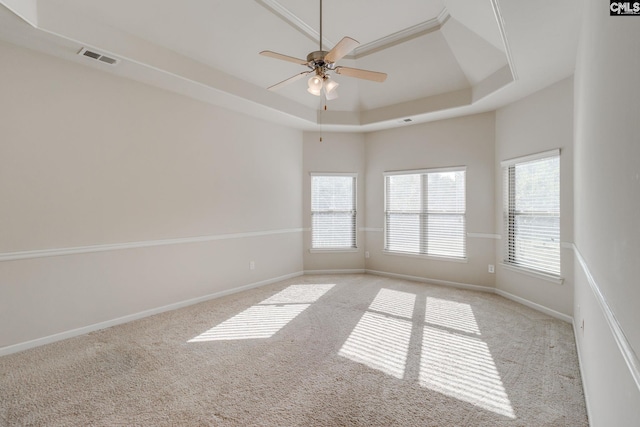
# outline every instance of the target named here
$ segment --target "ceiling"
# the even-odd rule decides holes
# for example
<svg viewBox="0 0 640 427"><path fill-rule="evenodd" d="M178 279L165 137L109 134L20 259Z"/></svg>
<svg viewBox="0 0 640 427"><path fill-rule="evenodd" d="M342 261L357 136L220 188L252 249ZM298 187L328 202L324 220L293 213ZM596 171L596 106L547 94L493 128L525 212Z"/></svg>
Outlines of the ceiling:
<svg viewBox="0 0 640 427"><path fill-rule="evenodd" d="M320 98L307 93L305 78L272 92L265 88L308 69L300 65L259 55L259 51L268 50L303 59L311 52L319 49L319 0L34 0L0 0L0 39L125 77L130 78L250 115L305 130L316 129L320 123L328 130L369 131L492 110L536 91L573 74L579 29L580 0L323 0L323 50L329 50L346 35L360 41L360 45L337 64L388 73L387 81L379 83L334 74L330 76L339 83L339 98L328 102L326 112L322 107ZM119 60L112 66L77 54L83 47Z"/></svg>

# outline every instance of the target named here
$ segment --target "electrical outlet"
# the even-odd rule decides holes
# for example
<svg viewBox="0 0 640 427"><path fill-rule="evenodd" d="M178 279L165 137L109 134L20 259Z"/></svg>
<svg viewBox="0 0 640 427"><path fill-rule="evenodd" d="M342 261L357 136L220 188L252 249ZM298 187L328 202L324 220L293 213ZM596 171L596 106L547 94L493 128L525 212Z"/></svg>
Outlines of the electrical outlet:
<svg viewBox="0 0 640 427"><path fill-rule="evenodd" d="M250 270L254 270L255 268L255 263L254 261L250 261L249 266Z"/></svg>
<svg viewBox="0 0 640 427"><path fill-rule="evenodd" d="M370 254L369 251L365 251L365 258L370 258Z"/></svg>
<svg viewBox="0 0 640 427"><path fill-rule="evenodd" d="M491 264L489 264L488 267L488 272L491 273L495 273L495 266Z"/></svg>

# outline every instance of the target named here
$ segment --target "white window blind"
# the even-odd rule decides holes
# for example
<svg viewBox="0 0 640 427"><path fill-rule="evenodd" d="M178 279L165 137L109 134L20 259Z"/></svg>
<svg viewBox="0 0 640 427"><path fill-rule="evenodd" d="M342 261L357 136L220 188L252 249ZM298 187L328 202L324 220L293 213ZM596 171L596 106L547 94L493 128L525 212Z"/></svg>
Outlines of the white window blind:
<svg viewBox="0 0 640 427"><path fill-rule="evenodd" d="M392 252L454 258L466 258L466 231L465 168L451 168L445 169L404 172L391 172L385 174L385 251Z"/></svg>
<svg viewBox="0 0 640 427"><path fill-rule="evenodd" d="M311 180L312 185L311 194L312 236L312 249L356 249L356 178L355 174L342 175L334 174L321 175L312 173Z"/></svg>
<svg viewBox="0 0 640 427"><path fill-rule="evenodd" d="M503 162L504 196L504 221L505 235L504 262L507 264L556 276L560 276L560 166L559 149L534 156Z"/></svg>

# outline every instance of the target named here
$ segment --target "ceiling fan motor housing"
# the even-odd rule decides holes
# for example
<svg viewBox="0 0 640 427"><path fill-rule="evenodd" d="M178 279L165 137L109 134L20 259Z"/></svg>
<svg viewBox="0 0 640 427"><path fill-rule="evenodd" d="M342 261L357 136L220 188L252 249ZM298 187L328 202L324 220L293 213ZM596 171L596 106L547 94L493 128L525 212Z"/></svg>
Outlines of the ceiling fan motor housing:
<svg viewBox="0 0 640 427"><path fill-rule="evenodd" d="M317 71L320 69L321 71L332 70L335 68L335 63L325 62L324 58L329 52L321 50L319 51L315 51L308 54L307 57L308 66L313 69Z"/></svg>

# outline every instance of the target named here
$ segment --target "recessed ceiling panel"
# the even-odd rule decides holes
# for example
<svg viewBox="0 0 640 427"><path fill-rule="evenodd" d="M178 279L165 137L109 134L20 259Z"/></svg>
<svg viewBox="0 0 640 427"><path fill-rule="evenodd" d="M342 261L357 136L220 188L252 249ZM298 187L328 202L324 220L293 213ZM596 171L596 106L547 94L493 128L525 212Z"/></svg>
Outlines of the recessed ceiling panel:
<svg viewBox="0 0 640 427"><path fill-rule="evenodd" d="M435 31L383 50L366 56L356 61L356 67L385 72L389 75L385 83L378 83L363 81L358 81L360 92L361 109L370 109L458 90L470 87L469 83L441 32Z"/></svg>
<svg viewBox="0 0 640 427"><path fill-rule="evenodd" d="M507 60L506 55L484 39L473 32L459 22L455 18L450 18L443 26L441 30L459 64L473 86L483 80L493 73L507 64Z"/></svg>
<svg viewBox="0 0 640 427"><path fill-rule="evenodd" d="M336 44L343 36L349 36L358 40L361 44L365 44L437 17L444 7L442 0L398 0L394 1L384 0L323 0L323 28L324 36ZM294 14L317 30L319 26L319 0L275 0Z"/></svg>
<svg viewBox="0 0 640 427"><path fill-rule="evenodd" d="M446 7L451 16L468 28L500 50L504 51L505 48L492 3L498 0L485 0L481 1L475 0L471 1L467 0L443 0ZM531 1L535 4L536 0Z"/></svg>

